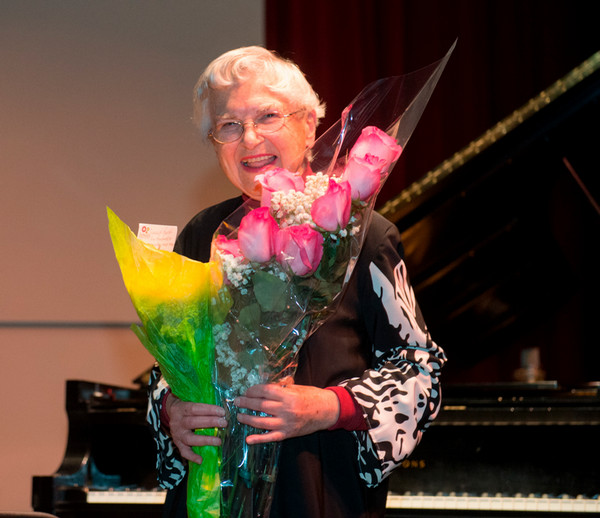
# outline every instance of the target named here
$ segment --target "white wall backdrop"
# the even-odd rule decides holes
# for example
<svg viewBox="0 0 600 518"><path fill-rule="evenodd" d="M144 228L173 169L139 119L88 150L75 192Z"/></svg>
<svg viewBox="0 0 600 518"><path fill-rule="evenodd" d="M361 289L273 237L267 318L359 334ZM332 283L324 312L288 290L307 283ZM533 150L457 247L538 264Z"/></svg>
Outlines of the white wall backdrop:
<svg viewBox="0 0 600 518"><path fill-rule="evenodd" d="M107 204L136 231L138 222L184 225L199 209L237 193L220 174L211 148L201 142L190 120L192 89L204 66L223 51L240 46L264 43L264 9L262 0L179 0L175 3L156 0L0 0L0 367L0 412L2 416L0 450L0 511L29 511L32 474L53 474L63 456L68 422L64 410L64 381L71 378L125 385L150 365L152 360L125 325L136 319L121 280L107 230L106 211Z"/></svg>

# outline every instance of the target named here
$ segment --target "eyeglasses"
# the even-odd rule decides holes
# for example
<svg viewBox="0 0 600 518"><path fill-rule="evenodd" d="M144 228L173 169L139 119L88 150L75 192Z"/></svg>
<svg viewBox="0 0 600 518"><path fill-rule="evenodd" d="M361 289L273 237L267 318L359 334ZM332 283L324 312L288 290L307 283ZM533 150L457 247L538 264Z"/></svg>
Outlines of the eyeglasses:
<svg viewBox="0 0 600 518"><path fill-rule="evenodd" d="M258 117L257 119L248 121L225 121L218 123L215 129L210 131L208 136L218 143L224 144L234 142L241 138L244 133L246 124L252 124L255 132L261 135L279 131L284 125L287 119L292 116L305 110L301 109L285 115L274 112L268 112Z"/></svg>

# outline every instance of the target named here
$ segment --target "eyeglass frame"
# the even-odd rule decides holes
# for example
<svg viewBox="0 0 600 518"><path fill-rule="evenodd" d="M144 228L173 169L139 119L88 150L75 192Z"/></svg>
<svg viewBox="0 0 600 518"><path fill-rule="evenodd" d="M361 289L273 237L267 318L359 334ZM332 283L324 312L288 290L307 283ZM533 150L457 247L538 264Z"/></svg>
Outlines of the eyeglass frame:
<svg viewBox="0 0 600 518"><path fill-rule="evenodd" d="M252 124L255 132L258 134L263 135L262 131L257 131L257 124L256 120L250 120L245 121L241 120L237 120L227 121L228 124L237 124L241 128L241 132L239 136L233 140L229 141L222 141L216 138L214 134L212 129L208 132L208 137L220 144L227 144L236 142L242 138L245 132L245 128L247 124ZM266 131L265 134L275 133L280 130L284 127L288 118L301 112L306 111L306 108L302 108L293 112L283 115L279 115L282 120L281 126L271 131ZM261 117L265 115L264 113Z"/></svg>

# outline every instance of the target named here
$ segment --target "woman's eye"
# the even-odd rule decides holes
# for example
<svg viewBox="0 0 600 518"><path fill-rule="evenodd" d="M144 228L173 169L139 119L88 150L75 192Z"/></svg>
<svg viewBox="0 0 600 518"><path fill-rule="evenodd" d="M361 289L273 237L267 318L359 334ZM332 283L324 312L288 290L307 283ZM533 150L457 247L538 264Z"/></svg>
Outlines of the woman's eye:
<svg viewBox="0 0 600 518"><path fill-rule="evenodd" d="M260 124L270 124L279 120L280 116L278 113L274 112L270 112L262 115L257 119L257 123Z"/></svg>

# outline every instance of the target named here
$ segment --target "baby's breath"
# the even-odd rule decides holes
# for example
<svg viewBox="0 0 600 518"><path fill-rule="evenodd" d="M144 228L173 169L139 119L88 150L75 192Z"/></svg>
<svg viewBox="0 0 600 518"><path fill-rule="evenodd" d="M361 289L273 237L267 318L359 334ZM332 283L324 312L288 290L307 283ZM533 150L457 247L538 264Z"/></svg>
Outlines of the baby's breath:
<svg viewBox="0 0 600 518"><path fill-rule="evenodd" d="M246 294L250 276L255 272L251 264L247 263L243 257L219 252L219 256L221 260L222 267L227 279L235 288L239 289L241 294Z"/></svg>
<svg viewBox="0 0 600 518"><path fill-rule="evenodd" d="M230 323L225 323L213 326L213 333L215 345L215 360L225 369L229 376L230 380L230 387L238 393L242 392L242 389L260 382L259 374L256 366L249 369L241 364L236 354L230 345L229 340L232 330Z"/></svg>
<svg viewBox="0 0 600 518"><path fill-rule="evenodd" d="M279 222L281 227L305 224L315 226L311 216L311 208L314 200L323 195L327 190L329 182L329 176L323 173L317 173L307 177L304 192L291 190L286 192L277 191L273 193L271 201L271 212Z"/></svg>

